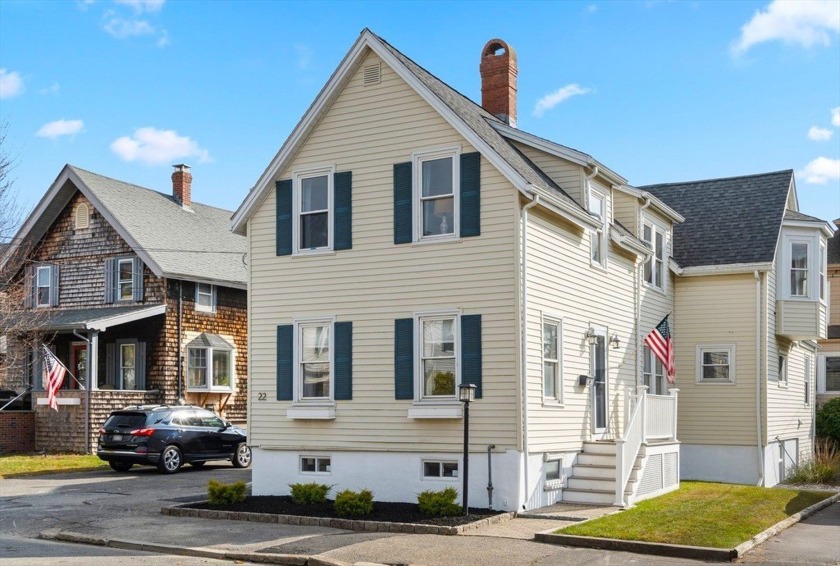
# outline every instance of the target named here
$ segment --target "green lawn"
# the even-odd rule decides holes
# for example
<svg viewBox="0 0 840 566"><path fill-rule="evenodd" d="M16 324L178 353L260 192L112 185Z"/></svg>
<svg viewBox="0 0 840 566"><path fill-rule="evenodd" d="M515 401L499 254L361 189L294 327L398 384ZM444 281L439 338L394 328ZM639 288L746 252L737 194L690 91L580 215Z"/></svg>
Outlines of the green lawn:
<svg viewBox="0 0 840 566"><path fill-rule="evenodd" d="M634 508L556 531L563 534L722 548L733 548L787 517L832 495L827 492L816 492L703 482L682 482L678 490L662 496L641 502Z"/></svg>
<svg viewBox="0 0 840 566"><path fill-rule="evenodd" d="M6 455L0 456L0 478L55 473L62 472L90 470L107 467L107 463L101 460L96 455L63 454L54 455Z"/></svg>

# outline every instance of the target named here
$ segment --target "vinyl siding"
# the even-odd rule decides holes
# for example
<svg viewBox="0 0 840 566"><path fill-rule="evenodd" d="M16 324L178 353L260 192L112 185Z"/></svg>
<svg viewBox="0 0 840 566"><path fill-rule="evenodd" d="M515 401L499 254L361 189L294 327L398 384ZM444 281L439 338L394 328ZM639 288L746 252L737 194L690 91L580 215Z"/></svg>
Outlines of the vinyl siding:
<svg viewBox="0 0 840 566"><path fill-rule="evenodd" d="M334 165L337 171L352 171L353 249L322 255L276 257L275 252L275 198L266 198L249 222L250 258L251 422L250 439L253 444L277 448L459 452L462 448L462 420L413 420L406 418L411 402L394 399L394 320L423 310L460 308L464 314L481 314L483 329L483 397L471 406L471 430L474 447L495 443L499 451L516 447L519 436L517 399L517 337L515 247L517 219L517 192L484 157L481 164L481 236L448 243L394 245L392 164L409 161L413 151L460 146L463 152L476 151L382 61L382 82L373 87L362 87L362 68L379 60L370 53L288 167L278 178L290 178L295 169L316 165ZM276 327L301 317L335 316L338 321L353 321L353 401L337 401L334 421L287 420L285 413L292 403L275 401ZM257 400L265 392L267 401Z"/></svg>
<svg viewBox="0 0 840 566"><path fill-rule="evenodd" d="M638 227L638 220L639 208L638 199L619 190L613 190L614 209L614 218L630 231L634 234L640 234Z"/></svg>
<svg viewBox="0 0 840 566"><path fill-rule="evenodd" d="M677 283L675 308L679 324L675 336L675 348L677 371L677 384L679 388L678 437L683 443L725 445L756 445L755 388L756 364L756 285L753 275L739 275L690 277L680 278ZM701 345L735 345L734 384L696 383L697 348Z"/></svg>
<svg viewBox="0 0 840 566"><path fill-rule="evenodd" d="M585 188L585 171L578 165L518 142L510 142L565 191L573 199L586 209Z"/></svg>

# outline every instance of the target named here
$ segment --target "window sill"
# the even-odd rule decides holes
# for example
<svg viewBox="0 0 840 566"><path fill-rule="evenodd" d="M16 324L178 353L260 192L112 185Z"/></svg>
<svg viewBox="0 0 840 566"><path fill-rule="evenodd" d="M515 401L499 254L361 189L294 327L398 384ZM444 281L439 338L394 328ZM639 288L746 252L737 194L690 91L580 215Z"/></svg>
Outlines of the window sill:
<svg viewBox="0 0 840 566"><path fill-rule="evenodd" d="M735 385L735 382L730 380L697 380L695 383L699 385Z"/></svg>
<svg viewBox="0 0 840 566"><path fill-rule="evenodd" d="M208 315L212 315L216 314L216 310L215 309L211 309L201 308L196 307L195 310L196 313L199 313Z"/></svg>
<svg viewBox="0 0 840 566"><path fill-rule="evenodd" d="M420 247L444 243L461 243L463 238L455 236L450 237L440 238L426 238L412 241L411 246L414 247Z"/></svg>
<svg viewBox="0 0 840 566"><path fill-rule="evenodd" d="M187 388L186 393L216 394L231 394L234 392L232 388Z"/></svg>
<svg viewBox="0 0 840 566"><path fill-rule="evenodd" d="M645 281L644 284L646 288L659 293L663 295L667 295L667 293L664 287L659 287L652 283Z"/></svg>
<svg viewBox="0 0 840 566"><path fill-rule="evenodd" d="M543 399L542 404L543 407L554 408L560 409L564 408L564 403L556 399L548 398L550 399Z"/></svg>
<svg viewBox="0 0 840 566"><path fill-rule="evenodd" d="M607 264L603 264L599 262L592 259L590 259L590 267L599 270L603 272L608 273L608 268Z"/></svg>
<svg viewBox="0 0 840 566"><path fill-rule="evenodd" d="M286 412L286 418L292 420L335 420L335 403L329 403L327 404L293 404Z"/></svg>
<svg viewBox="0 0 840 566"><path fill-rule="evenodd" d="M462 403L456 401L449 403L433 403L415 402L408 410L408 418L413 419L460 419L463 415L463 408Z"/></svg>
<svg viewBox="0 0 840 566"><path fill-rule="evenodd" d="M332 249L317 249L315 250L305 250L295 251L290 255L294 258L297 257L320 256L325 256L336 255L336 252Z"/></svg>

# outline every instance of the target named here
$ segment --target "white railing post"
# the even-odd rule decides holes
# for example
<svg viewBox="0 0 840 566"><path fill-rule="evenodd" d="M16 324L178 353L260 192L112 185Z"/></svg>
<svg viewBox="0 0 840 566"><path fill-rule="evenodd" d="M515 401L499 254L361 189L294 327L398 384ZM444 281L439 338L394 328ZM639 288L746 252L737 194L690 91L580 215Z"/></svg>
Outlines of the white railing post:
<svg viewBox="0 0 840 566"><path fill-rule="evenodd" d="M625 507L624 495L625 488L624 475L625 441L623 437L615 440L616 448L616 479L615 500L614 505L620 507Z"/></svg>
<svg viewBox="0 0 840 566"><path fill-rule="evenodd" d="M671 439L676 442L677 438L677 423L678 397L679 389L671 389L670 394L673 398L673 410L672 435Z"/></svg>
<svg viewBox="0 0 840 566"><path fill-rule="evenodd" d="M641 443L645 444L647 440L646 436L647 432L647 419L646 412L647 408L645 403L648 387L645 385L637 385L637 401L641 406L641 412L640 416L641 420Z"/></svg>
<svg viewBox="0 0 840 566"><path fill-rule="evenodd" d="M629 385L625 385L625 402L624 429L621 434L624 435L630 420L633 408L633 398L632 387Z"/></svg>

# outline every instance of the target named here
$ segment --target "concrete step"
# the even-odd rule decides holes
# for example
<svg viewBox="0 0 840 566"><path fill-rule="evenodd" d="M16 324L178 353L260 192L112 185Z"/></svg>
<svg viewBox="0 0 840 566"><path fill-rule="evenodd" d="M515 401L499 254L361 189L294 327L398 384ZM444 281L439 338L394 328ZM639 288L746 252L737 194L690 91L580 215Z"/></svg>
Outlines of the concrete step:
<svg viewBox="0 0 840 566"><path fill-rule="evenodd" d="M587 441L583 443L582 452L590 454L602 454L615 455L616 451L616 447L615 442L607 441Z"/></svg>

